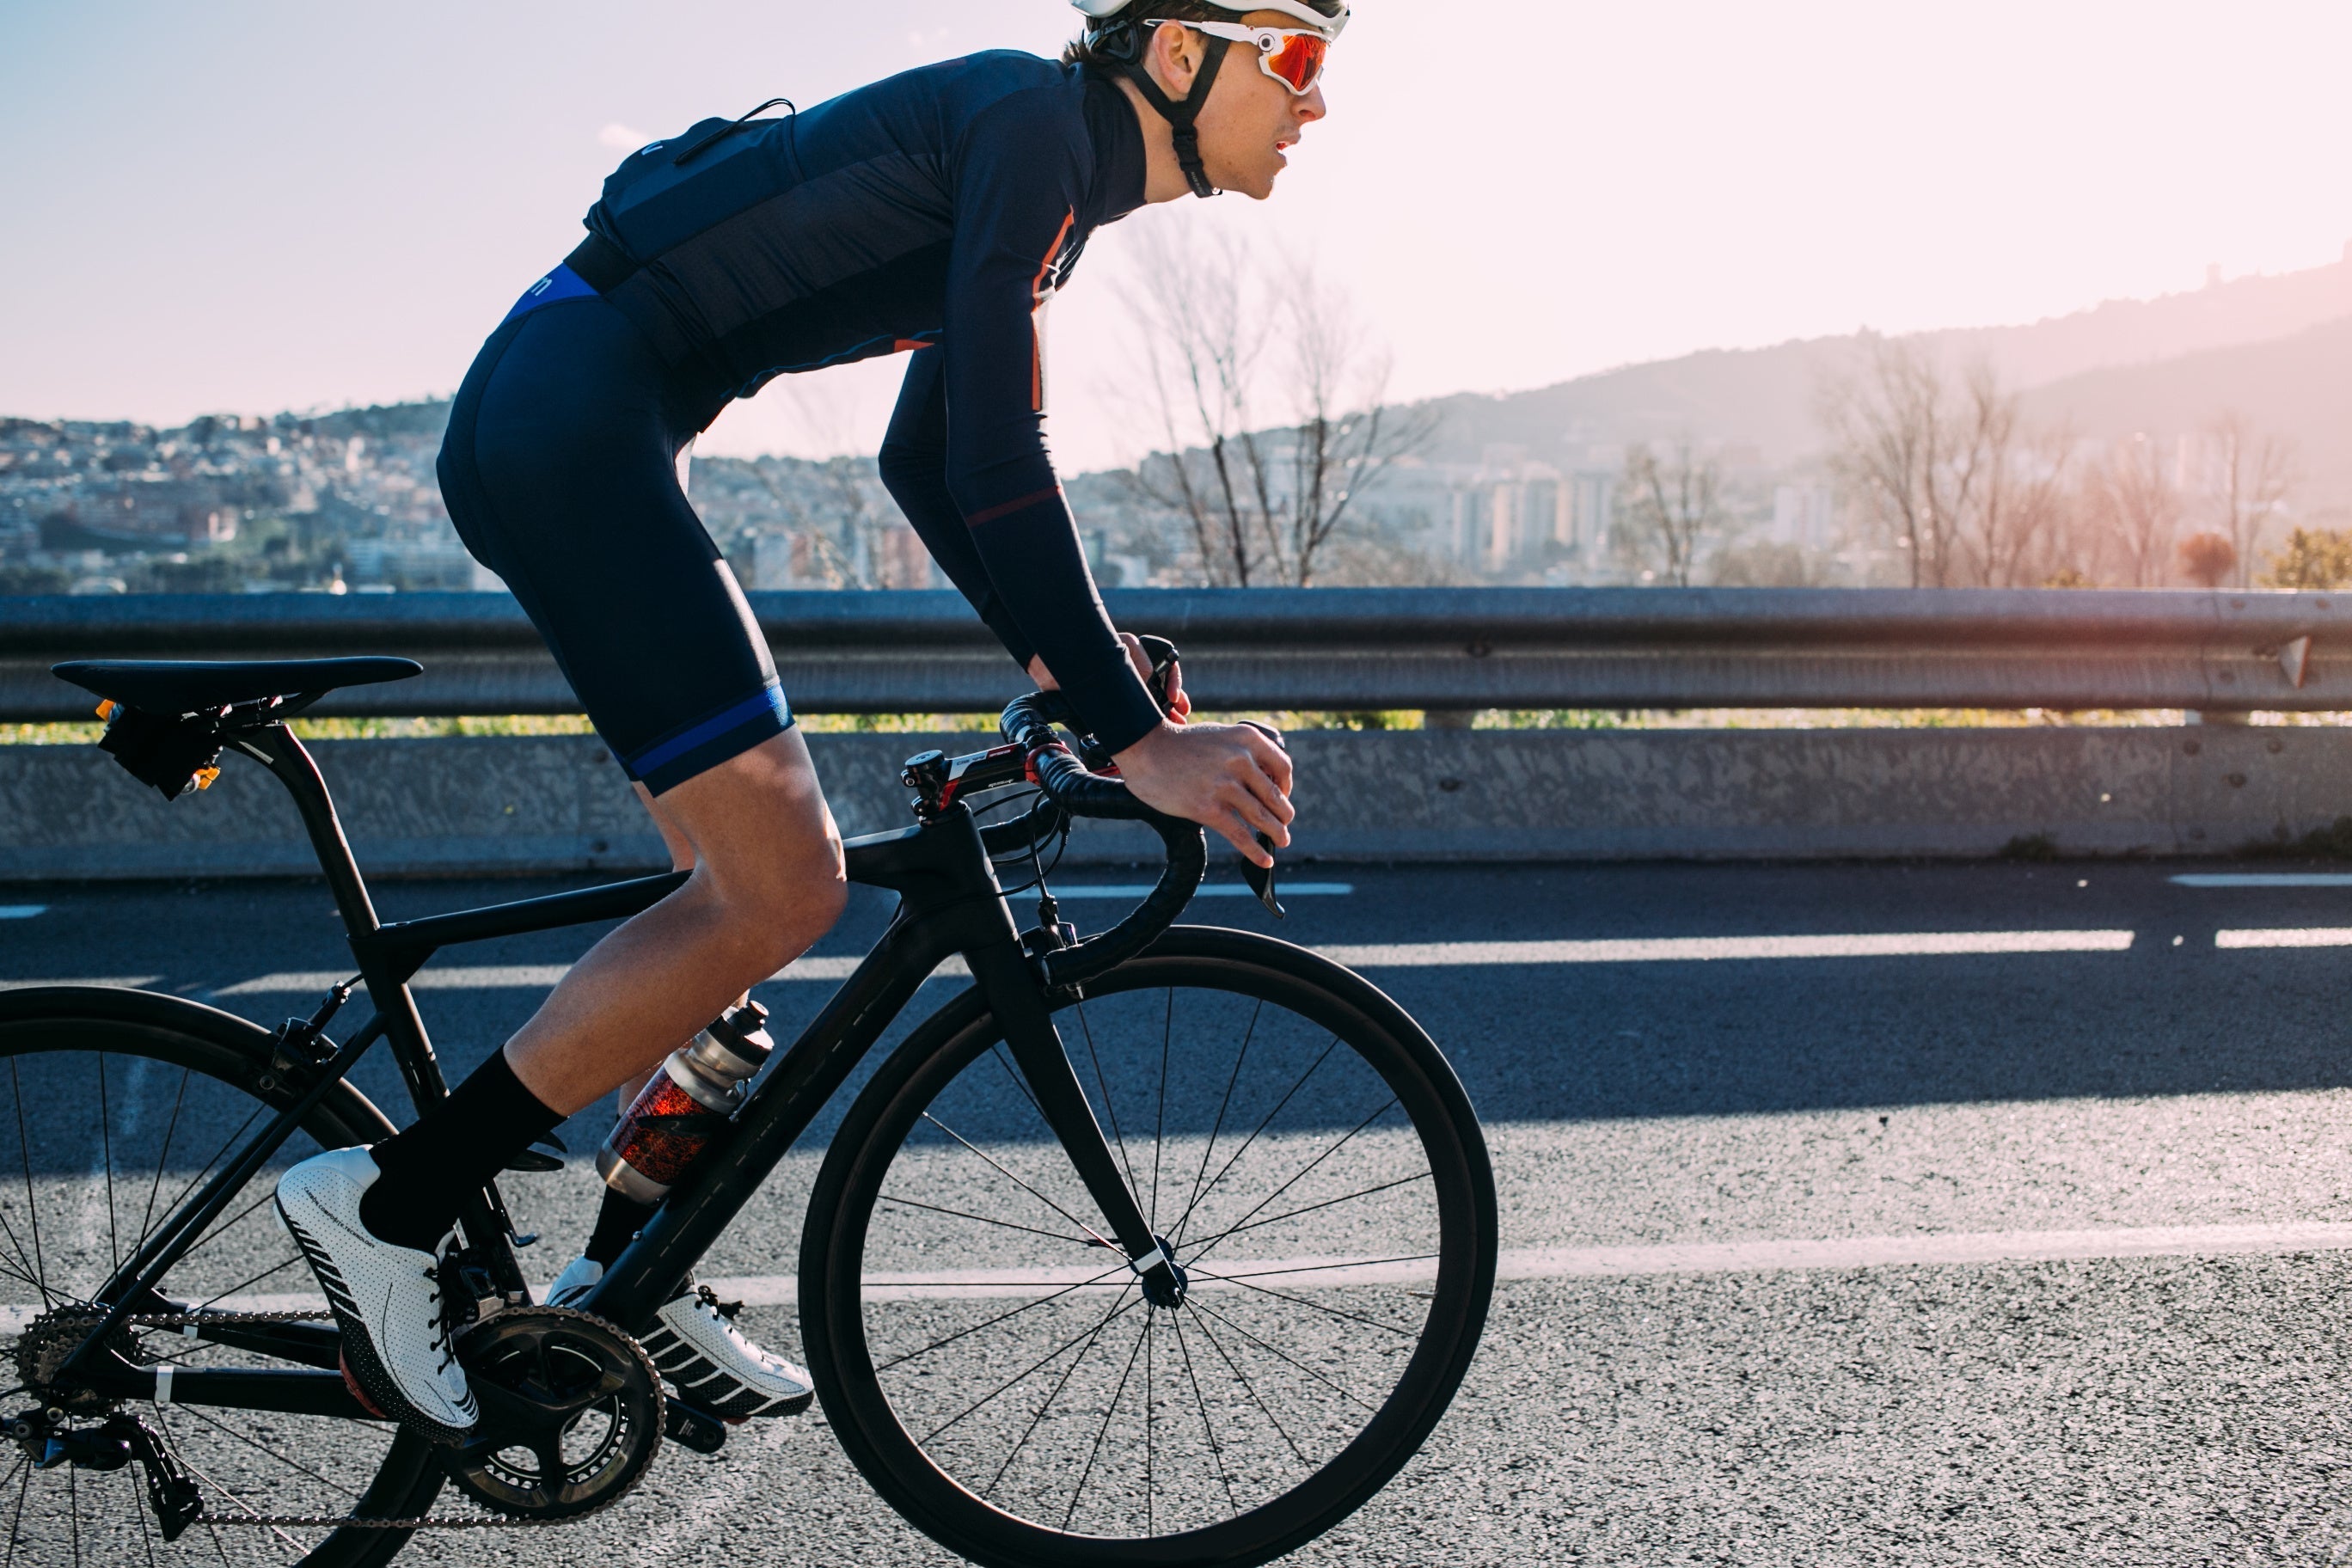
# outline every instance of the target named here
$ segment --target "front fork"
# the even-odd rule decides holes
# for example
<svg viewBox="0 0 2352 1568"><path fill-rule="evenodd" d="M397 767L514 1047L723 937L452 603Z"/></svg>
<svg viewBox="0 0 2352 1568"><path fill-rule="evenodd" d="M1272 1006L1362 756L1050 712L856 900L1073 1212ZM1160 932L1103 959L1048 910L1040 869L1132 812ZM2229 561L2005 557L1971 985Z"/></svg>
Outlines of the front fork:
<svg viewBox="0 0 2352 1568"><path fill-rule="evenodd" d="M1150 1302L1171 1307L1181 1301L1187 1282L1122 1174L1060 1037L1031 963L1016 945L967 953L967 961L1043 1113L1106 1221Z"/></svg>

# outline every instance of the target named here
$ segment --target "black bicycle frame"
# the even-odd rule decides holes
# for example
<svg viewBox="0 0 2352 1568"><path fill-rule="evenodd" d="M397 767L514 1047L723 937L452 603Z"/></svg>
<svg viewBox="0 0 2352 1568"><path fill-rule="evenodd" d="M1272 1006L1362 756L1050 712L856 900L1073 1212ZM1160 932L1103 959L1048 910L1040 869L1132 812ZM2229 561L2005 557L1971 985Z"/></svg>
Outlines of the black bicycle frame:
<svg viewBox="0 0 2352 1568"><path fill-rule="evenodd" d="M848 879L899 893L900 906L877 946L751 1094L732 1122L581 1306L633 1331L646 1326L943 960L961 954L1043 1111L1105 1218L1112 1240L1155 1286L1173 1281L1140 1205L1124 1180L1056 1032L1047 989L1027 953L974 819L961 803L914 827L845 844ZM323 781L305 748L280 722L236 736L236 747L265 764L293 796L343 921L376 1016L309 1078L290 1069L299 1094L110 1279L98 1297L107 1315L68 1361L67 1370L111 1395L156 1398L157 1376L103 1348L125 1317L174 1310L156 1291L164 1276L374 1042L387 1042L420 1114L448 1090L408 982L444 946L631 917L655 905L687 882L683 872L399 923L381 924ZM199 1330L201 1336L266 1352L311 1370L177 1369L168 1397L190 1405L367 1419L336 1371L337 1337L306 1324ZM459 1218L471 1254L488 1270L501 1305L528 1300L509 1219L494 1184L471 1198Z"/></svg>

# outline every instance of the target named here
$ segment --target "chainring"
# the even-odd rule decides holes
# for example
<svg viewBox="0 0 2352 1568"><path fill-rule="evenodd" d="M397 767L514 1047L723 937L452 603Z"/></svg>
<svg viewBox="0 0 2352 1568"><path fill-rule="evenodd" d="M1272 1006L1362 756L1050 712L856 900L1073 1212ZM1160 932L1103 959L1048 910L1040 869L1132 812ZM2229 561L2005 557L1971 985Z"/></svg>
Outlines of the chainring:
<svg viewBox="0 0 2352 1568"><path fill-rule="evenodd" d="M604 1320L567 1309L531 1307L501 1310L464 1331L454 1346L481 1409L474 1439L445 1455L445 1465L459 1490L509 1516L536 1521L568 1520L600 1510L627 1493L649 1468L661 1445L666 1407L657 1372L636 1341Z"/></svg>

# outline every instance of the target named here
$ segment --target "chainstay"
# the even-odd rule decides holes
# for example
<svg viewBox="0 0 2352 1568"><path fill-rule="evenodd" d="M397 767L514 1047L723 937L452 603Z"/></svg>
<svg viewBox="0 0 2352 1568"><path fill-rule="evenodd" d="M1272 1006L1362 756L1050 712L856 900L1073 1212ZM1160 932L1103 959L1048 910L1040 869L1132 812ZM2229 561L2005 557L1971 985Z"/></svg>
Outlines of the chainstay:
<svg viewBox="0 0 2352 1568"><path fill-rule="evenodd" d="M593 1517L603 1509L558 1520L536 1520L503 1515L437 1515L396 1519L321 1515L262 1515L240 1513L215 1513L206 1506L191 1522L250 1528L350 1529L400 1531L508 1529L534 1529L572 1523ZM331 1314L323 1310L253 1312L200 1310L161 1314L132 1314L122 1321L126 1327L170 1329L333 1321ZM92 1329L104 1320L102 1311L57 1313L60 1321L85 1322Z"/></svg>

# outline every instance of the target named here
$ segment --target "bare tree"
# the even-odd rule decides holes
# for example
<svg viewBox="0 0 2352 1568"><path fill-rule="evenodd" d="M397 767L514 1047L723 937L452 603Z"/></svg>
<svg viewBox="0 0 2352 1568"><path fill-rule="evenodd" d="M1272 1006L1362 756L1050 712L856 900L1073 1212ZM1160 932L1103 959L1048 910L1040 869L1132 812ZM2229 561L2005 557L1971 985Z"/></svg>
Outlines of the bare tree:
<svg viewBox="0 0 2352 1568"><path fill-rule="evenodd" d="M2071 482L2075 437L2063 426L2019 435L2012 428L2004 433L2003 449L1992 456L1979 496L1970 549L1979 583L1987 586L2029 586L2044 581L2069 563L2060 559L2068 552L2070 527L2077 510Z"/></svg>
<svg viewBox="0 0 2352 1568"><path fill-rule="evenodd" d="M2295 458L2292 443L2255 432L2244 416L2231 410L2215 418L2206 433L2220 449L2214 509L2216 531L2229 541L2233 550L2238 587L2248 586L2258 539L2265 523L2282 509L2294 479Z"/></svg>
<svg viewBox="0 0 2352 1568"><path fill-rule="evenodd" d="M1129 482L1147 505L1182 520L1205 577L1216 584L1310 585L1332 542L1360 515L1360 500L1391 467L1426 445L1435 430L1433 415L1387 406L1390 359L1342 299L1303 261L1285 269L1268 269L1241 237L1161 226L1150 229L1126 301L1139 330L1143 393L1161 448L1134 467Z"/></svg>
<svg viewBox="0 0 2352 1568"><path fill-rule="evenodd" d="M1973 575L1982 579L1997 558L2009 569L2014 553L2008 534L2014 514L1985 511L1987 491L1999 496L2019 423L2016 398L2003 390L1989 363L1974 365L1956 388L1923 343L1872 337L1867 364L1860 374L1830 384L1822 399L1822 416L1838 447L1835 468L1906 554L1911 586L1948 586Z"/></svg>
<svg viewBox="0 0 2352 1568"><path fill-rule="evenodd" d="M2085 501L2101 531L2121 552L2132 586L2159 586L2184 510L2184 499L2158 444L2142 433L2116 445L2090 475Z"/></svg>
<svg viewBox="0 0 2352 1568"><path fill-rule="evenodd" d="M1669 461L1664 463L1647 444L1636 444L1628 450L1617 509L1616 526L1621 546L1659 577L1675 586L1689 587L1700 542L1723 522L1721 473L1717 461L1700 454L1690 438L1679 441Z"/></svg>

